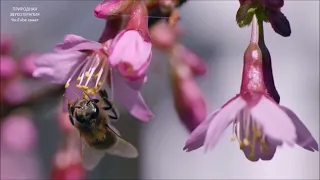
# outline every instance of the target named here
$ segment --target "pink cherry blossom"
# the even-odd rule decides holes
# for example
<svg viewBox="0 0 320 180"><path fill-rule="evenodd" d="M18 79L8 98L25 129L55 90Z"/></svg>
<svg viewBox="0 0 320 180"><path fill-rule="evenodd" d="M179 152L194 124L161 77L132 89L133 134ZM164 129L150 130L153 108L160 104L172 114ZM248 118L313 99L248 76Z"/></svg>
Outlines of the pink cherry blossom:
<svg viewBox="0 0 320 180"><path fill-rule="evenodd" d="M116 67L123 76L132 80L143 78L146 76L146 72L149 66L152 54L152 46L149 34L148 27L148 13L146 8L144 4L140 1L133 4L131 8L129 21L125 29L118 34L113 40L109 52L109 62L112 67Z"/></svg>

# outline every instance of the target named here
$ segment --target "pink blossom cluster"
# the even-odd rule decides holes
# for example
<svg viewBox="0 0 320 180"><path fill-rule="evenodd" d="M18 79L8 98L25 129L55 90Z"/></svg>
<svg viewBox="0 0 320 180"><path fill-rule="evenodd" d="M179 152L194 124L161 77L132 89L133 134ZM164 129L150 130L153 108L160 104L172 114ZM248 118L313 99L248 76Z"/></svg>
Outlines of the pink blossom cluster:
<svg viewBox="0 0 320 180"><path fill-rule="evenodd" d="M28 99L28 89L27 85L23 83L25 77L30 77L35 67L33 64L33 58L37 55L33 54L29 54L23 57L20 61L16 61L12 56L12 49L13 41L11 37L7 35L1 35L1 48L0 71L1 89L0 87L1 111L1 115L0 119L1 127L1 153L0 157L1 165L1 179L39 179L40 175L38 157L36 156L37 136L37 130L33 121L32 114L27 108L20 108L2 117L2 113L9 107L15 106L22 103Z"/></svg>
<svg viewBox="0 0 320 180"><path fill-rule="evenodd" d="M283 0L240 0L240 6L235 19L240 27L252 26L250 42L244 53L242 79L240 92L233 97L218 109L207 114L205 98L200 88L195 81L195 77L205 75L208 70L203 60L179 41L179 37L183 35L183 28L177 24L180 15L177 7L180 1L176 0L161 0L157 1L139 0L105 0L94 7L94 16L106 21L105 29L98 41L90 40L75 34L66 34L62 43L55 45L52 52L37 55L31 54L25 57L18 63L9 53L12 41L6 37L2 38L1 45L1 104L10 105L20 104L27 99L28 95L21 80L24 75L48 80L52 83L65 86L65 94L58 117L59 126L62 132L62 140L52 161L51 179L84 179L87 175L81 163L81 147L77 130L70 124L67 104L79 97L89 95L93 98L99 95L99 90L108 89L110 101L117 101L133 116L141 121L146 122L153 118L153 114L142 96L141 90L148 80L148 71L152 58L152 48L156 48L169 55L169 73L174 106L179 118L191 133L185 144L184 150L189 152L204 146L206 150L215 148L221 135L228 126L232 126L232 139L237 141L246 158L251 161L272 160L278 147L286 143L291 146L295 144L309 151L318 151L318 144L308 129L294 112L287 107L280 105L280 96L275 86L272 70L270 53L264 41L263 26L264 22L270 23L275 32L285 37L290 36L291 30L289 22L281 11L284 4ZM20 112L1 119L1 136L4 147L10 149L14 152L26 151L32 147L36 141L36 132L28 113L22 111L24 115ZM156 9L165 14L169 14L167 21L158 21L151 26L151 19L149 15ZM19 134L12 135L12 125L19 129ZM12 168L5 172L12 173L8 177L15 173ZM29 177L35 177L36 171L29 171L34 173Z"/></svg>

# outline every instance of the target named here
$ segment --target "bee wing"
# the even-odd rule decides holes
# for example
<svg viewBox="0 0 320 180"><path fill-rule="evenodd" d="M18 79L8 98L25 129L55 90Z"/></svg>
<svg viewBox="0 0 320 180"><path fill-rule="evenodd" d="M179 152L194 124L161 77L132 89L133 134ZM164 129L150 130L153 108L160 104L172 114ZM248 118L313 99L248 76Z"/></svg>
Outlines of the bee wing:
<svg viewBox="0 0 320 180"><path fill-rule="evenodd" d="M82 157L83 165L85 169L90 170L94 169L99 163L101 159L105 156L106 152L106 151L99 150L92 148L83 140L82 141Z"/></svg>
<svg viewBox="0 0 320 180"><path fill-rule="evenodd" d="M138 157L138 150L130 143L126 141L119 136L117 136L117 140L115 144L115 145L105 151L109 154L118 156L126 158L134 158Z"/></svg>
<svg viewBox="0 0 320 180"><path fill-rule="evenodd" d="M121 136L119 130L116 129L113 125L109 123L108 126L113 132L114 130L114 132L117 136Z"/></svg>

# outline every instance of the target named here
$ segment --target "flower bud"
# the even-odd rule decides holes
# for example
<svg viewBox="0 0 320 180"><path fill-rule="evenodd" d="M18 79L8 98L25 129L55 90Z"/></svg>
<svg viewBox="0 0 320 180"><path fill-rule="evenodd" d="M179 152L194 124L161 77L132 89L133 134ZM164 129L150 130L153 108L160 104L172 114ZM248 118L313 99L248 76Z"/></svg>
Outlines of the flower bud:
<svg viewBox="0 0 320 180"><path fill-rule="evenodd" d="M171 82L173 95L174 103L175 108L180 119L186 126L189 130L191 132L205 119L206 115L206 104L202 93L199 87L193 78L192 73L190 69L187 65L178 63L173 63L171 69Z"/></svg>
<svg viewBox="0 0 320 180"><path fill-rule="evenodd" d="M98 18L106 19L107 18L110 16L118 15L125 12L133 3L135 1L127 0L104 0L102 3L98 4L94 10L94 15Z"/></svg>

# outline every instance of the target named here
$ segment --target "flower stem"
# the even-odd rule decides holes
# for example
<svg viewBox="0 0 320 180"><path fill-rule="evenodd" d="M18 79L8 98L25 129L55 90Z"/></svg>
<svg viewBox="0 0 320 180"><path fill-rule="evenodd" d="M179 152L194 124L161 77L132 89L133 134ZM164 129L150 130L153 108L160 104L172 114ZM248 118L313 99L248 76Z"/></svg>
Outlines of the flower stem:
<svg viewBox="0 0 320 180"><path fill-rule="evenodd" d="M253 18L252 23L251 36L250 43L257 44L258 44L259 38L259 26L258 21L256 15L254 15Z"/></svg>

